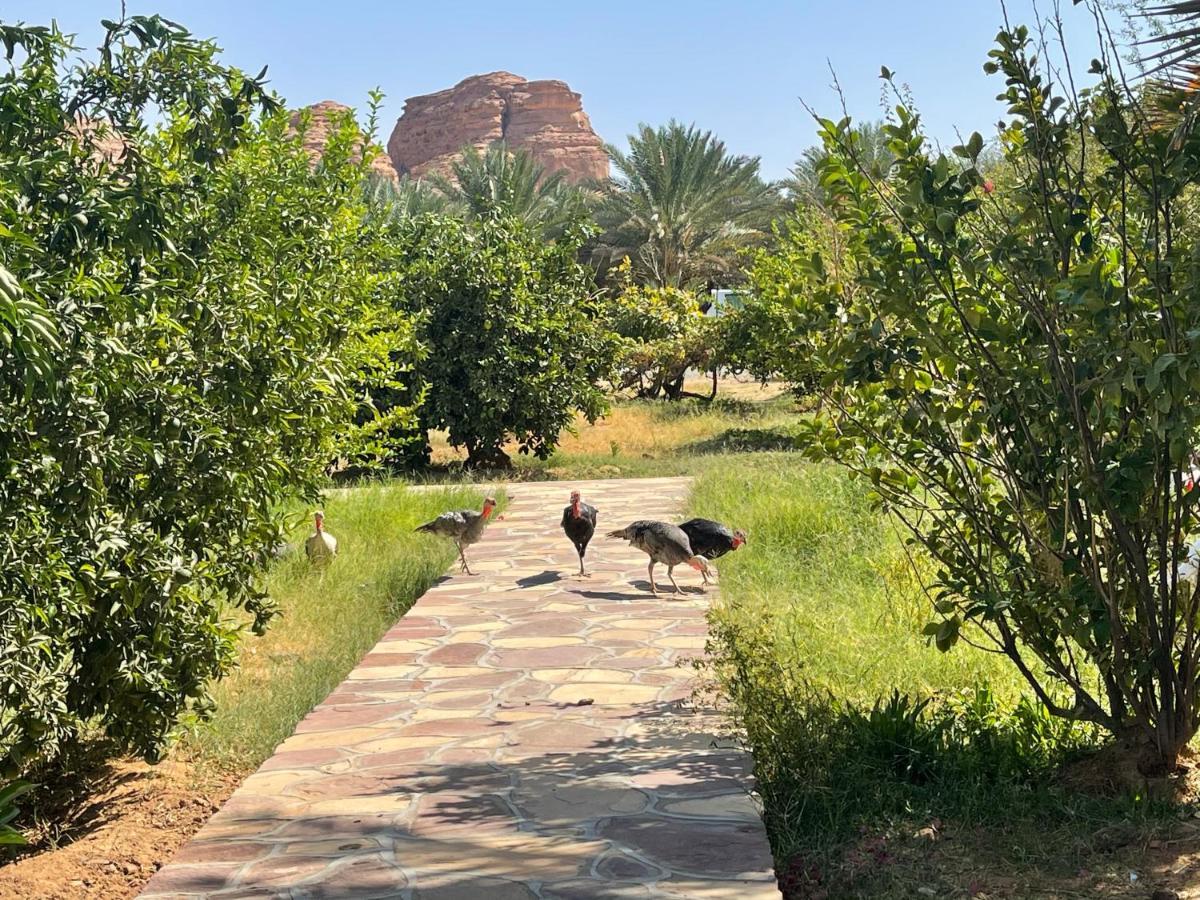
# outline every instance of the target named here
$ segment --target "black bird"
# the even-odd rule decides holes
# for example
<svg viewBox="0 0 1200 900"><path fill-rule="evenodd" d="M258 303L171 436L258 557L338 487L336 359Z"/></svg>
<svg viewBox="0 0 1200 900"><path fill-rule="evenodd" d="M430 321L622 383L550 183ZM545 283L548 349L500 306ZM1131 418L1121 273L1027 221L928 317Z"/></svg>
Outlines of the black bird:
<svg viewBox="0 0 1200 900"><path fill-rule="evenodd" d="M739 548L743 544L747 542L746 533L742 530L732 530L724 524L711 520L695 517L679 526L688 536L692 548L695 553L708 559L713 560Z"/></svg>
<svg viewBox="0 0 1200 900"><path fill-rule="evenodd" d="M584 558L588 545L594 534L597 522L598 512L596 508L582 501L580 491L572 491L570 495L570 505L564 508L561 524L564 532L574 545L579 556L581 577L589 577L584 568Z"/></svg>
<svg viewBox="0 0 1200 900"><path fill-rule="evenodd" d="M668 576L677 594L679 588L673 576L673 567L685 563L701 572L707 584L708 564L703 558L693 553L688 536L677 526L658 521L639 520L622 529L609 533L608 537L625 539L632 545L646 553L650 558L648 573L652 592L656 597L659 592L654 581L653 570L656 564L665 564L668 568Z"/></svg>

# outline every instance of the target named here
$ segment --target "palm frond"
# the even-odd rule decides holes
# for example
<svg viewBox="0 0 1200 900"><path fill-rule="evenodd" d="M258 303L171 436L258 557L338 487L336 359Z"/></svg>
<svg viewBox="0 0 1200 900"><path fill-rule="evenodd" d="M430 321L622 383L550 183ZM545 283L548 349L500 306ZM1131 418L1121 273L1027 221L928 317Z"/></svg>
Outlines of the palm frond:
<svg viewBox="0 0 1200 900"><path fill-rule="evenodd" d="M1186 86L1194 91L1197 86L1198 58L1200 58L1200 0L1175 0L1177 1L1147 8L1140 14L1158 24L1157 33L1137 43L1142 46L1162 48L1156 52L1143 55L1141 60L1146 69L1146 74L1159 77L1176 87ZM1082 0L1073 0L1077 4Z"/></svg>

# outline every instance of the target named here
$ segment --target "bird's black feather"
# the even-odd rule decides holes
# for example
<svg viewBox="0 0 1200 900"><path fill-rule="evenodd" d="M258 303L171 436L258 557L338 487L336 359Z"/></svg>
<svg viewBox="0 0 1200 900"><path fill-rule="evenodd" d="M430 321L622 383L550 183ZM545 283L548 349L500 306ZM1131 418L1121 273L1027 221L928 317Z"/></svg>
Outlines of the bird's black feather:
<svg viewBox="0 0 1200 900"><path fill-rule="evenodd" d="M718 522L701 518L693 518L679 526L688 536L692 548L695 553L710 559L716 559L734 549L734 533L730 528Z"/></svg>

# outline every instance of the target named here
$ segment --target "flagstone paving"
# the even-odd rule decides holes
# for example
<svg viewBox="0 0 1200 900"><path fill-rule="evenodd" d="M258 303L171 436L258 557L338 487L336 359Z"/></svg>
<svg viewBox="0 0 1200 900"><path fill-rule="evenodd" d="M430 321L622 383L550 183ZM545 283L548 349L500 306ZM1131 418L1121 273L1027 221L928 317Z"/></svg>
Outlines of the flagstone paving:
<svg viewBox="0 0 1200 900"><path fill-rule="evenodd" d="M685 593L654 600L648 593L645 556L622 542L597 535L589 552L590 579L576 578L576 555L557 524L572 487L600 509L600 530L616 529L637 518L677 519L689 485L685 478L513 485L506 514L468 554L475 576L453 574L428 591L207 824L147 886L144 898L230 898L462 900L589 900L593 898L778 898L767 841L750 789L750 760L723 734L721 719L692 705L693 675L687 661L704 647L708 602L691 569L676 574Z"/></svg>

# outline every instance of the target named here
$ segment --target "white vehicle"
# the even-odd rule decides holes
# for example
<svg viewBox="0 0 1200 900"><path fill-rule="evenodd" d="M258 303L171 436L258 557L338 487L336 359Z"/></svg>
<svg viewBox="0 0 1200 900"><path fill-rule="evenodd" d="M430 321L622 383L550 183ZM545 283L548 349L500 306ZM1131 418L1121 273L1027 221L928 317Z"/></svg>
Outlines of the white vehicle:
<svg viewBox="0 0 1200 900"><path fill-rule="evenodd" d="M728 308L737 309L742 307L743 303L740 292L732 290L718 289L710 290L711 300L705 314L713 317L722 315Z"/></svg>

